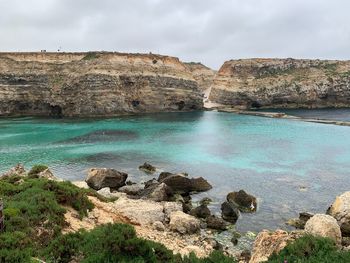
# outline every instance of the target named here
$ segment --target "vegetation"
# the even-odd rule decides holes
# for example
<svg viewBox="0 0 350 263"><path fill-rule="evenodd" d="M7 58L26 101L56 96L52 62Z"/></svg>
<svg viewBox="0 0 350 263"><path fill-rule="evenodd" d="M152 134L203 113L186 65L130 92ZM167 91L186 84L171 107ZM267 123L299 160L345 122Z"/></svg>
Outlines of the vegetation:
<svg viewBox="0 0 350 263"><path fill-rule="evenodd" d="M39 173L40 173L46 170L47 168L48 170L48 166L40 164L38 165L33 166L31 170L29 171L28 176L28 177L33 178L37 178Z"/></svg>
<svg viewBox="0 0 350 263"><path fill-rule="evenodd" d="M87 55L86 54L84 58L81 59L84 60L93 60L98 58L100 56L95 52L88 52Z"/></svg>
<svg viewBox="0 0 350 263"><path fill-rule="evenodd" d="M303 263L317 263L322 262L326 263L337 262L341 263L350 262L350 252L346 251L339 251L336 246L334 242L330 239L321 237L316 237L309 235L307 235L298 239L294 242L288 245L277 255L271 256L268 262L271 263L275 263L286 262L290 263L294 262Z"/></svg>
<svg viewBox="0 0 350 263"><path fill-rule="evenodd" d="M179 255L175 255L161 244L138 238L133 226L122 224L110 224L97 227L90 232L83 230L76 233L62 234L62 229L67 225L64 219L65 207L73 207L81 217L86 216L88 211L92 209L93 205L86 196L91 195L101 198L95 191L91 190L80 189L69 182L60 182L52 181L42 178L11 176L0 180L0 195L4 201L5 231L0 234L0 262L10 263L15 262L34 262L33 257L49 262L129 262L162 262L187 263L192 262L196 263L235 262L233 258L225 256L220 252L214 252L208 258L200 259L193 254L184 258ZM32 169L32 175L36 174L45 167L37 166Z"/></svg>

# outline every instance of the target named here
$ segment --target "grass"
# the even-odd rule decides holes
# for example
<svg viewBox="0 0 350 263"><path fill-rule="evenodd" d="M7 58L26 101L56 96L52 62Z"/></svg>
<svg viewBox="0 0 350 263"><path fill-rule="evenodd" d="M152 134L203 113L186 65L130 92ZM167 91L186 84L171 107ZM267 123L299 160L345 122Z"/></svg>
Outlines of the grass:
<svg viewBox="0 0 350 263"><path fill-rule="evenodd" d="M47 262L103 262L171 262L177 263L186 262L204 263L225 262L236 262L233 258L225 256L220 252L214 252L208 258L200 259L193 254L184 258L179 255L175 255L161 244L146 240L137 237L135 230L131 225L119 224L108 224L97 227L90 232L83 230L76 233L62 234L62 230L66 225L64 215L66 211L65 207L73 207L82 218L94 207L88 198L88 194L104 199L93 190L81 189L68 182L60 182L52 181L42 178L11 176L0 180L0 195L4 203L5 231L0 234L0 263L33 262L33 257L41 259ZM36 174L45 167L36 165L32 170L32 175ZM110 201L108 198L103 201Z"/></svg>
<svg viewBox="0 0 350 263"><path fill-rule="evenodd" d="M39 174L49 168L48 167L48 166L40 164L38 165L36 165L32 167L28 174L28 177L33 178L37 178Z"/></svg>
<svg viewBox="0 0 350 263"><path fill-rule="evenodd" d="M284 262L293 263L291 262L300 263L321 263L319 262L327 263L331 263L335 262L342 263L350 262L350 252L346 251L339 251L336 246L334 242L330 239L321 237L317 237L309 235L306 235L287 245L277 256L276 254L270 257L268 261L270 263L277 263Z"/></svg>
<svg viewBox="0 0 350 263"><path fill-rule="evenodd" d="M81 59L87 61L97 59L99 56L97 53L93 52L89 52Z"/></svg>

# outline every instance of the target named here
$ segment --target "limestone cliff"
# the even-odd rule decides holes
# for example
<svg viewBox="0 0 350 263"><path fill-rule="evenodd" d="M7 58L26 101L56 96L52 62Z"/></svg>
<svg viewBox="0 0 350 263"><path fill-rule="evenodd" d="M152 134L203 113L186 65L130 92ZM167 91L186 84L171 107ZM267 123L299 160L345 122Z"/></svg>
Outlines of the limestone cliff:
<svg viewBox="0 0 350 263"><path fill-rule="evenodd" d="M310 108L333 107L350 107L350 61L310 60L282 59L245 59L243 60L233 60L225 62L215 77L212 90L210 94L210 100L213 102L240 108L297 108L301 107Z"/></svg>
<svg viewBox="0 0 350 263"><path fill-rule="evenodd" d="M73 53L0 53L0 116L10 115L75 116L111 116L126 113L173 111L184 111L201 109L203 105L201 92L196 82L187 67L176 58L172 57L149 54L129 54L105 52Z"/></svg>
<svg viewBox="0 0 350 263"><path fill-rule="evenodd" d="M189 63L185 63L185 66L189 69L197 83L203 94L208 95L214 79L216 72L216 71L211 69L200 63L197 63L191 62Z"/></svg>

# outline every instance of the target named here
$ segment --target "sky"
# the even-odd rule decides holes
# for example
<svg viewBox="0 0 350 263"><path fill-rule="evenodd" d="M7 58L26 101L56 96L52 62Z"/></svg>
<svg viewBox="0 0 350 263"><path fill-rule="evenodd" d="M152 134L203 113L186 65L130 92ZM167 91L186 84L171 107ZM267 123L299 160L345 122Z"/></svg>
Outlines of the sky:
<svg viewBox="0 0 350 263"><path fill-rule="evenodd" d="M179 57L183 61L200 62L217 70L225 60L257 57L286 58L350 59L350 0L123 0L0 0L0 51L55 51L59 49L64 52L79 51L117 51L122 52L155 53Z"/></svg>

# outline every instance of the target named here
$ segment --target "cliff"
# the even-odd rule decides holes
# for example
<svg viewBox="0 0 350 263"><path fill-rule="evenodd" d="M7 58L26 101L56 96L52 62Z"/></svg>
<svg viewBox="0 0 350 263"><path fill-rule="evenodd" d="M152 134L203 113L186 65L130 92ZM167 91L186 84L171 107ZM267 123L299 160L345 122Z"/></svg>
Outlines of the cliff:
<svg viewBox="0 0 350 263"><path fill-rule="evenodd" d="M150 54L130 54L103 52L75 53L0 53L0 116L16 115L65 116L71 117L78 116L110 116L127 113L175 111L185 111L201 109L203 105L201 93L196 82L187 67L177 58Z"/></svg>
<svg viewBox="0 0 350 263"><path fill-rule="evenodd" d="M350 61L310 60L282 59L245 59L243 60L233 60L225 62L215 77L209 99L213 102L240 108L311 108L334 107L350 107Z"/></svg>
<svg viewBox="0 0 350 263"><path fill-rule="evenodd" d="M184 63L185 65L191 73L196 81L197 81L199 87L203 94L207 95L208 97L210 89L213 83L216 72L216 71L211 69L204 65L200 63L197 63L191 62L189 63Z"/></svg>

